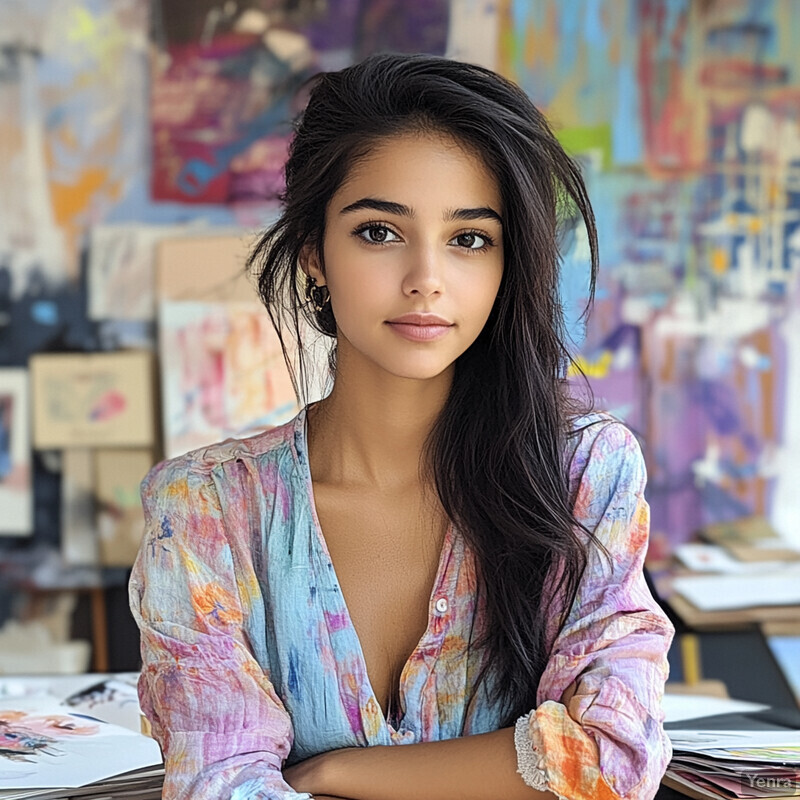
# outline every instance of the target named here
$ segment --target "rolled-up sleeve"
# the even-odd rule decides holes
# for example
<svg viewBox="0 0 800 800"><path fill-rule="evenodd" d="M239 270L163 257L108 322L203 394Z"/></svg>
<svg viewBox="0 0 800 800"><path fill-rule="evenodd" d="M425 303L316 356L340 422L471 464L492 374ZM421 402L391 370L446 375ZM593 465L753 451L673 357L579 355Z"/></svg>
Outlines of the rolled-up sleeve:
<svg viewBox="0 0 800 800"><path fill-rule="evenodd" d="M291 720L270 680L268 672L254 657L243 623L253 603L255 581L251 564L229 545L217 488L208 473L194 467L188 459L175 459L155 466L142 482L141 491L146 523L145 532L129 583L129 602L141 636L142 671L139 681L139 701L165 757L164 800L308 800L309 794L295 792L283 779L281 769L294 740Z"/></svg>
<svg viewBox="0 0 800 800"><path fill-rule="evenodd" d="M646 800L655 796L671 755L671 745L663 729L662 698L668 673L667 653L675 630L648 590L642 570L649 537L649 507L644 497L646 472L641 450L631 432L620 422L605 423L582 456L574 510L575 515L607 549L607 555L591 544L587 549L587 565L574 602L551 647L548 664L540 682L537 708L517 721L515 735L520 773L528 784L571 800ZM562 694L574 681L576 690L566 707L561 703Z"/></svg>

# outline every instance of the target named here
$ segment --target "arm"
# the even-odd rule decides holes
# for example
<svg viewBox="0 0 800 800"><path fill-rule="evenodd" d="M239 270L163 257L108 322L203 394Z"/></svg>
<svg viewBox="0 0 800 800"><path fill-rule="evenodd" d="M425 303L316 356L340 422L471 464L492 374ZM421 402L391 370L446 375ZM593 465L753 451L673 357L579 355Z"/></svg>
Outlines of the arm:
<svg viewBox="0 0 800 800"><path fill-rule="evenodd" d="M347 748L322 754L287 769L285 778L296 788L314 792L314 798L330 795L358 800L407 800L414 797L423 800L493 800L501 797L505 800L554 800L554 795L527 787L517 772L517 758L514 743L514 729L510 727L491 732L447 740L414 744Z"/></svg>
<svg viewBox="0 0 800 800"><path fill-rule="evenodd" d="M141 634L142 672L139 681L139 698L165 759L164 800L307 800L309 795L296 793L282 778L281 767L294 741L291 721L265 672L253 656L243 627L258 588L246 546L231 547L213 478L179 459L155 466L141 484L146 523L145 533L129 582L130 607Z"/></svg>
<svg viewBox="0 0 800 800"><path fill-rule="evenodd" d="M598 433L586 455L578 455L582 472L576 491L575 515L607 548L610 560L593 546L589 548L587 567L564 625L556 637L539 688L538 707L517 722L520 745L520 764L527 763L526 775L531 785L546 786L558 796L572 800L623 799L648 800L655 795L671 755L671 745L663 729L662 697L668 673L667 653L675 631L647 588L642 570L649 536L649 507L644 498L646 470L638 442L623 424L610 423ZM573 682L577 688L566 704L560 702L565 687Z"/></svg>

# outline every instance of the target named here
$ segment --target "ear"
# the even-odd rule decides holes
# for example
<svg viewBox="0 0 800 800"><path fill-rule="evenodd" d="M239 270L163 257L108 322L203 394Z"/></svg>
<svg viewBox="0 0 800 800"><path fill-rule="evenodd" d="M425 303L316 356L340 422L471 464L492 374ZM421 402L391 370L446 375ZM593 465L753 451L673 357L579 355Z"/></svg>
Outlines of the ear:
<svg viewBox="0 0 800 800"><path fill-rule="evenodd" d="M325 277L320 267L319 261L319 257L316 246L312 242L307 242L302 248L298 259L301 268L305 274L315 279L318 285L323 285L325 282Z"/></svg>

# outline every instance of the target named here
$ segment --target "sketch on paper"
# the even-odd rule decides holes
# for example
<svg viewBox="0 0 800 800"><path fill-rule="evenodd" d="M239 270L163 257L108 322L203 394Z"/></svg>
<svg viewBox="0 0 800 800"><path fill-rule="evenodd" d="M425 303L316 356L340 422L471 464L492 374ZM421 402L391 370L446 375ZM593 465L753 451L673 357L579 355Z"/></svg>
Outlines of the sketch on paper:
<svg viewBox="0 0 800 800"><path fill-rule="evenodd" d="M126 446L151 446L154 434L152 364L153 354L147 351L120 351L107 353L61 354L37 354L30 359L34 397L34 443L39 448Z"/></svg>
<svg viewBox="0 0 800 800"><path fill-rule="evenodd" d="M67 715L54 715L42 716L23 711L6 710L0 712L0 758L16 762L32 762L42 755L53 756L64 756L64 751L58 747L59 742L70 736L90 736L98 733L98 725L83 723L77 718Z"/></svg>
<svg viewBox="0 0 800 800"><path fill-rule="evenodd" d="M117 725L106 723L93 717L67 711L54 700L31 698L17 703L12 707L0 708L0 793L18 789L60 789L83 786L126 772L161 764L161 752L155 740Z"/></svg>
<svg viewBox="0 0 800 800"><path fill-rule="evenodd" d="M3 510L0 520L0 535L31 535L33 526L33 502L30 455L30 421L28 401L28 371L21 368L2 368L0 372L0 506Z"/></svg>

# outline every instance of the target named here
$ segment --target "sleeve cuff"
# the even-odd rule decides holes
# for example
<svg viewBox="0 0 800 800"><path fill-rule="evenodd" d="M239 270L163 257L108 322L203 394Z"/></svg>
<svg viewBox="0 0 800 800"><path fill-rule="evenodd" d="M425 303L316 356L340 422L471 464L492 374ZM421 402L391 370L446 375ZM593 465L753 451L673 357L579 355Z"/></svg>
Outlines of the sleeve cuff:
<svg viewBox="0 0 800 800"><path fill-rule="evenodd" d="M527 786L540 791L549 791L548 780L545 768L544 750L542 744L534 709L516 720L514 737L518 766L517 771Z"/></svg>

